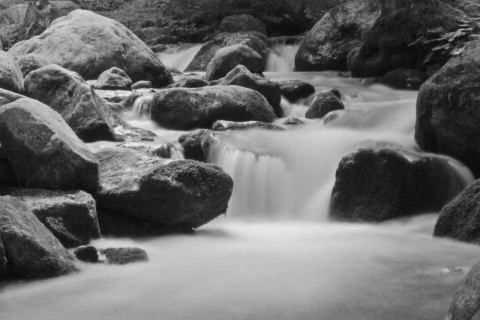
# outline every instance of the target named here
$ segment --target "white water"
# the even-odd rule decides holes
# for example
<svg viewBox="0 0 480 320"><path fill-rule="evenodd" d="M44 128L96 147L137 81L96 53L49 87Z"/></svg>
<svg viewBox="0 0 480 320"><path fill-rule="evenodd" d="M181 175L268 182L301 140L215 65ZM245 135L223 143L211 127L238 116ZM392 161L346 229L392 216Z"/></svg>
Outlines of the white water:
<svg viewBox="0 0 480 320"><path fill-rule="evenodd" d="M266 68L266 72L293 72L295 68L295 64L294 59L299 47L298 44L287 45L281 42L276 44L272 47L267 61Z"/></svg>
<svg viewBox="0 0 480 320"><path fill-rule="evenodd" d="M170 236L136 241L125 239L103 239L93 243L99 248L115 246L138 246L148 251L150 262L123 266L91 265L81 264L81 273L50 280L4 285L0 290L0 319L82 320L87 319L173 319L299 319L368 320L401 319L430 320L443 318L458 284L478 258L478 247L430 237L437 215L433 214L376 225L329 223L326 212L335 171L341 157L368 141L389 141L414 148L415 92L392 90L383 86L364 87L359 81L340 77L333 73L277 73L265 74L276 80L298 78L312 82L318 90L334 87L340 89L348 111L326 126L320 121L306 121L308 125L292 128L285 132L275 132L256 130L235 133L211 154L211 160L222 167L234 177L235 187L228 214L201 228L192 236ZM165 130L152 123L139 101L137 112L124 115L130 124L154 131L158 135L152 145L174 142L182 132ZM304 117L307 102L287 106L290 116ZM99 142L88 146L93 150L108 147L114 143ZM463 169L464 179L472 179Z"/></svg>
<svg viewBox="0 0 480 320"><path fill-rule="evenodd" d="M197 53L201 48L201 44L182 44L178 45L173 45L166 50L157 54L160 60L167 66L176 68L181 71L184 71Z"/></svg>

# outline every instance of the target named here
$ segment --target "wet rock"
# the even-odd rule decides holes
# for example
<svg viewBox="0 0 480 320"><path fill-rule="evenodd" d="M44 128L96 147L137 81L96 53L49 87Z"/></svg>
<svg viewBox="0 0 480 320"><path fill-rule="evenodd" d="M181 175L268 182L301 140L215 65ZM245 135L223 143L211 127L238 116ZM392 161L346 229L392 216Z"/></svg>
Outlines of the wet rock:
<svg viewBox="0 0 480 320"><path fill-rule="evenodd" d="M96 248L90 245L85 245L87 246L81 246L75 249L74 252L76 258L82 261L91 263L95 263L99 262L99 257L98 252Z"/></svg>
<svg viewBox="0 0 480 320"><path fill-rule="evenodd" d="M285 129L280 126L274 124L257 121L238 122L230 121L219 120L214 123L211 130L217 131L238 130L244 130L257 128L258 129L273 130L277 130L281 131Z"/></svg>
<svg viewBox="0 0 480 320"><path fill-rule="evenodd" d="M236 85L255 90L262 94L270 104L274 110L277 117L281 117L283 114L283 110L280 105L281 99L281 94L279 82L275 82L250 72L244 65L238 65L233 69L223 78L211 82L211 85Z"/></svg>
<svg viewBox="0 0 480 320"><path fill-rule="evenodd" d="M183 148L185 158L188 159L204 162L207 160L202 148L202 140L207 134L211 133L211 130L205 129L198 129L185 134L179 137L178 141Z"/></svg>
<svg viewBox="0 0 480 320"><path fill-rule="evenodd" d="M424 72L413 69L398 69L387 73L386 75L381 78L379 82L386 85L396 89L419 90L421 86L424 82L428 80L429 76Z"/></svg>
<svg viewBox="0 0 480 320"><path fill-rule="evenodd" d="M173 82L172 77L165 67L152 51L136 36L127 28L118 22L86 10L76 10L63 17L58 19L41 35L28 40L17 43L8 52L17 58L31 52L47 58L53 63L78 73L86 80L97 79L101 73L113 67L118 67L125 71L134 82L141 80L150 80L155 87L162 87Z"/></svg>
<svg viewBox="0 0 480 320"><path fill-rule="evenodd" d="M338 110L344 110L345 106L338 96L340 92L330 91L325 91L317 94L313 100L310 106L305 115L306 118L310 119L314 119L316 118L321 119L330 112Z"/></svg>
<svg viewBox="0 0 480 320"><path fill-rule="evenodd" d="M206 70L206 80L210 81L219 79L224 77L232 70L239 65L243 65L250 71L254 73L262 73L265 69L265 64L263 58L256 52L252 49L242 44L238 44L218 50L215 55L209 63Z"/></svg>
<svg viewBox="0 0 480 320"><path fill-rule="evenodd" d="M283 123L285 125L300 125L305 123L299 119L290 117L291 118L287 118Z"/></svg>
<svg viewBox="0 0 480 320"><path fill-rule="evenodd" d="M267 35L267 31L265 25L262 21L257 19L250 15L246 14L242 14L238 15L229 16L225 17L220 24L219 29L220 33L224 32L233 33L245 31L256 31L263 34Z"/></svg>
<svg viewBox="0 0 480 320"><path fill-rule="evenodd" d="M365 0L349 0L337 5L330 9L310 31L301 43L295 58L295 62L296 70L301 71L347 70L347 59L350 51L361 43L362 36L363 32L369 28L380 15L380 5L371 1Z"/></svg>
<svg viewBox="0 0 480 320"><path fill-rule="evenodd" d="M188 76L184 76L180 79L174 83L168 86L168 88L176 88L180 87L189 88L196 88L205 87L210 85L210 82L206 81L206 80L194 75L191 76L187 75Z"/></svg>
<svg viewBox="0 0 480 320"><path fill-rule="evenodd" d="M129 137L144 137L153 136L153 133L130 126L113 112L108 107L105 103L81 77L76 73L65 69L56 65L51 65L34 71L29 74L25 80L26 93L30 97L44 103L61 114L61 115L74 131L78 137L86 142L93 142L101 140L114 141L119 141L124 140Z"/></svg>
<svg viewBox="0 0 480 320"><path fill-rule="evenodd" d="M417 98L417 111L415 133L415 139L422 150L449 155L461 161L469 167L478 178L480 174L480 150L478 143L480 136L480 128L478 124L480 120L478 109L480 105L480 74L476 71L480 66L480 41L477 40L468 44L464 53L459 57L453 58L440 70L422 85Z"/></svg>
<svg viewBox="0 0 480 320"><path fill-rule="evenodd" d="M24 78L31 72L41 68L53 64L47 58L41 55L35 54L27 54L18 58L16 61L19 67Z"/></svg>
<svg viewBox="0 0 480 320"><path fill-rule="evenodd" d="M197 128L211 128L214 122L218 120L243 121L261 121L269 123L276 119L273 109L265 98L258 92L247 88L236 86L213 86L209 87L189 89L183 88L177 88L162 90L156 93L154 96L151 108L151 118L160 125L166 128L181 130L189 130Z"/></svg>
<svg viewBox="0 0 480 320"><path fill-rule="evenodd" d="M24 202L33 213L52 233L66 248L70 248L75 247L89 243L91 239L95 239L100 237L100 231L97 218L96 207L95 201L91 195L82 191L53 191L37 189L25 189L13 191L10 195Z"/></svg>
<svg viewBox="0 0 480 320"><path fill-rule="evenodd" d="M479 319L480 313L480 263L475 264L461 284L456 293L452 301L447 315L445 319L448 320L475 320Z"/></svg>
<svg viewBox="0 0 480 320"><path fill-rule="evenodd" d="M0 108L0 142L7 157L20 183L25 187L58 190L83 190L90 192L96 190L98 183L98 162L86 146L75 134L59 114L49 107L37 101L25 97Z"/></svg>
<svg viewBox="0 0 480 320"><path fill-rule="evenodd" d="M116 214L132 216L142 220L167 226L181 226L195 228L207 223L226 211L233 184L232 179L219 168L214 166L188 160L179 160L175 161L162 159L146 153L129 149L114 148L103 150L96 154L100 162L100 179L101 187L97 195L97 204L103 209Z"/></svg>
<svg viewBox="0 0 480 320"><path fill-rule="evenodd" d="M106 256L106 262L110 264L114 264L121 265L138 262L144 262L148 261L148 257L147 253L143 249L137 248L110 248L106 249L99 250L101 254Z"/></svg>
<svg viewBox="0 0 480 320"><path fill-rule="evenodd" d="M341 161L336 172L336 181L332 193L330 208L330 216L335 219L353 221L379 222L391 219L439 210L462 190L465 184L461 177L455 172L446 160L425 155L401 146L377 144L379 145L361 149L344 157Z"/></svg>
<svg viewBox="0 0 480 320"><path fill-rule="evenodd" d="M53 277L69 273L75 271L75 267L73 263L73 258L70 254L52 234L50 231L43 226L24 203L12 197L6 196L0 198L0 241L3 245L8 262L9 275L27 279Z"/></svg>
<svg viewBox="0 0 480 320"><path fill-rule="evenodd" d="M305 81L299 80L289 80L287 81L282 81L278 84L280 84L281 95L285 97L289 102L295 102L301 99L304 99L309 97L315 93L315 88L309 83Z"/></svg>
<svg viewBox="0 0 480 320"><path fill-rule="evenodd" d="M132 86L132 81L125 71L121 70L121 68L113 67L108 70L104 71L99 77L95 85L95 89L106 90L130 90Z"/></svg>
<svg viewBox="0 0 480 320"><path fill-rule="evenodd" d="M152 83L149 81L142 81L144 80L137 82L132 85L132 89L135 90L144 89L148 89L152 88Z"/></svg>
<svg viewBox="0 0 480 320"><path fill-rule="evenodd" d="M0 89L3 89L17 93L22 93L24 89L24 86L22 73L18 65L14 59L13 56L6 52L0 50Z"/></svg>

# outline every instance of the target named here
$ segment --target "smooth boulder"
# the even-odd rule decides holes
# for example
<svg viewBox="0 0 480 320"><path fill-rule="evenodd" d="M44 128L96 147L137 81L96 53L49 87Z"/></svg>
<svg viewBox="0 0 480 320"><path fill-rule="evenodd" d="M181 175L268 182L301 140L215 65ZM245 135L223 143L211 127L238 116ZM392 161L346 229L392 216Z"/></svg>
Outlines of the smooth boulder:
<svg viewBox="0 0 480 320"><path fill-rule="evenodd" d="M59 114L49 107L37 101L26 98L22 98L4 106L0 107L0 142L17 178L22 185L29 188L37 188L55 190L84 190L88 192L94 192L98 186L98 162L88 148L75 134Z"/></svg>
<svg viewBox="0 0 480 320"><path fill-rule="evenodd" d="M132 86L132 81L126 72L121 69L116 67L112 67L101 74L94 85L95 89L104 90L130 90Z"/></svg>
<svg viewBox="0 0 480 320"><path fill-rule="evenodd" d="M160 125L167 128L181 130L189 130L199 128L211 128L214 122L218 120L243 121L260 121L269 123L274 121L276 117L273 109L263 95L256 91L247 88L231 85L233 86L213 86L193 89L179 88L161 90L154 95L151 110L151 119Z"/></svg>
<svg viewBox="0 0 480 320"><path fill-rule="evenodd" d="M31 72L44 67L52 64L52 62L47 58L41 55L37 54L26 54L26 55L19 57L16 61L21 71L24 78Z"/></svg>
<svg viewBox="0 0 480 320"><path fill-rule="evenodd" d="M477 262L470 271L457 290L451 303L445 320L476 320L480 319L480 262Z"/></svg>
<svg viewBox="0 0 480 320"><path fill-rule="evenodd" d="M336 94L339 90L335 91L329 90L330 91L319 92L314 98L312 102L305 115L306 118L311 119L320 119L322 118L332 111L342 110L346 109L343 103L339 97L340 93Z"/></svg>
<svg viewBox="0 0 480 320"><path fill-rule="evenodd" d="M250 15L246 14L240 14L238 15L228 16L223 19L220 24L219 29L220 33L224 32L233 33L245 31L256 31L267 35L267 30L264 23L260 20Z"/></svg>
<svg viewBox="0 0 480 320"><path fill-rule="evenodd" d="M35 216L24 203L19 200L9 196L0 197L0 242L3 246L5 255L8 259L7 267L9 276L27 279L54 277L70 273L76 270L74 265L72 256L51 233Z"/></svg>
<svg viewBox="0 0 480 320"><path fill-rule="evenodd" d="M305 81L299 80L289 80L285 81L280 81L279 84L280 85L281 95L285 97L289 102L295 102L301 99L304 99L309 97L315 93L315 89L313 85Z"/></svg>
<svg viewBox="0 0 480 320"><path fill-rule="evenodd" d="M6 52L0 50L0 89L3 89L17 93L22 93L24 89L23 75L18 65L13 56Z"/></svg>

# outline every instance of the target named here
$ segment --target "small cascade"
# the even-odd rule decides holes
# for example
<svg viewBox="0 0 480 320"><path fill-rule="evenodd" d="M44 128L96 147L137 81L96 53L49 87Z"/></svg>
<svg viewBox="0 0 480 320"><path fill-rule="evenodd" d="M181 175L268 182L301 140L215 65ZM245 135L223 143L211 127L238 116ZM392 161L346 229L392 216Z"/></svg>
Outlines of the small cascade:
<svg viewBox="0 0 480 320"><path fill-rule="evenodd" d="M299 46L299 38L294 38L288 37L270 38L271 48L267 62L266 69L267 72L278 72L282 73L294 71L295 67L295 56L298 50Z"/></svg>
<svg viewBox="0 0 480 320"><path fill-rule="evenodd" d="M201 48L203 44L192 44L186 43L184 44L172 45L162 52L157 53L157 57L168 67L175 68L183 72L187 67Z"/></svg>
<svg viewBox="0 0 480 320"><path fill-rule="evenodd" d="M151 106L153 99L154 94L147 94L142 96L141 96L136 99L131 109L131 110L126 112L125 117L128 120L149 120L151 117Z"/></svg>

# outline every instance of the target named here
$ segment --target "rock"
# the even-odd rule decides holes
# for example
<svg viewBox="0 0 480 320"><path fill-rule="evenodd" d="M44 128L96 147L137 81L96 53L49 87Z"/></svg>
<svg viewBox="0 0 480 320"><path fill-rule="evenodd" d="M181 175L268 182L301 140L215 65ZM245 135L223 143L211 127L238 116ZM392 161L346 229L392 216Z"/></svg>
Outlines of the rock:
<svg viewBox="0 0 480 320"><path fill-rule="evenodd" d="M215 86L209 87L189 89L181 88L168 89L157 92L154 96L151 108L151 119L166 128L181 130L189 130L197 128L211 128L214 122L218 120L243 121L261 121L269 123L276 119L273 109L262 95L256 91L242 87L236 86Z"/></svg>
<svg viewBox="0 0 480 320"><path fill-rule="evenodd" d="M461 161L471 169L476 177L480 177L480 149L477 142L480 138L480 128L478 124L480 120L479 108L480 104L480 73L476 72L480 65L480 40L472 42L468 43L465 52L459 57L453 58L440 70L421 86L417 100L417 111L415 133L415 139L419 146L425 151L449 155Z"/></svg>
<svg viewBox="0 0 480 320"><path fill-rule="evenodd" d="M9 274L21 278L28 279L52 277L70 273L76 270L73 262L73 258L69 253L51 233L50 231L43 226L24 203L10 196L0 197L0 241L3 245L8 262Z"/></svg>
<svg viewBox="0 0 480 320"><path fill-rule="evenodd" d="M95 85L95 89L106 90L130 90L132 86L132 81L128 75L122 70L116 67L113 67L108 70L104 71L99 77Z"/></svg>
<svg viewBox="0 0 480 320"><path fill-rule="evenodd" d="M377 144L371 147L363 148L342 158L336 173L336 181L333 188L330 209L330 215L333 219L352 221L379 222L391 219L423 213L438 211L464 188L465 183L458 173L450 166L447 160L433 157L396 145Z"/></svg>
<svg viewBox="0 0 480 320"><path fill-rule="evenodd" d="M284 114L280 104L281 100L281 92L279 83L251 73L244 65L238 65L233 69L223 78L211 82L211 85L236 85L255 90L262 94L265 97L272 107L277 117L280 117Z"/></svg>
<svg viewBox="0 0 480 320"><path fill-rule="evenodd" d="M232 179L219 168L214 166L188 160L171 161L159 158L140 151L118 148L102 149L97 155L100 162L100 179L101 187L97 195L97 203L102 209L122 215L128 215L143 220L167 226L181 226L195 228L207 223L226 211L233 184Z"/></svg>
<svg viewBox="0 0 480 320"><path fill-rule="evenodd" d="M25 96L6 90L0 88L0 107L4 105L8 104L22 98L25 98Z"/></svg>
<svg viewBox="0 0 480 320"><path fill-rule="evenodd" d="M144 89L148 89L152 88L152 83L149 81L138 81L132 85L132 89L135 90Z"/></svg>
<svg viewBox="0 0 480 320"><path fill-rule="evenodd" d="M2 244L2 243L0 239L0 281L6 278L8 274L7 263L8 263L7 259L5 255L5 250Z"/></svg>
<svg viewBox="0 0 480 320"><path fill-rule="evenodd" d="M239 65L243 65L250 71L254 73L262 73L265 69L265 64L263 58L256 52L252 49L242 44L238 44L218 50L215 55L209 63L206 70L206 80L210 81L219 79L224 77L233 69Z"/></svg>
<svg viewBox="0 0 480 320"><path fill-rule="evenodd" d="M18 184L19 184L12 167L4 153L2 146L0 144L0 188L5 188L18 186Z"/></svg>
<svg viewBox="0 0 480 320"><path fill-rule="evenodd" d="M187 75L167 87L170 88L176 88L180 87L189 88L196 88L205 87L210 85L210 82L206 81L206 80L194 75L190 76Z"/></svg>
<svg viewBox="0 0 480 320"><path fill-rule="evenodd" d="M47 58L53 63L80 74L85 79L89 80L98 78L101 73L113 67L118 67L125 71L134 82L141 80L150 80L155 87L162 87L173 82L172 77L165 67L152 51L142 41L123 25L113 20L85 10L76 10L57 20L41 35L18 43L8 51L16 58L31 53L39 54Z"/></svg>
<svg viewBox="0 0 480 320"><path fill-rule="evenodd" d="M226 16L221 22L219 28L219 32L222 33L224 32L233 33L245 31L256 31L263 34L267 35L267 31L265 25L262 21L257 19L250 15L246 14L239 14L241 15Z"/></svg>
<svg viewBox="0 0 480 320"><path fill-rule="evenodd" d="M256 32L241 32L237 33L223 33L219 34L211 41L205 43L188 66L185 71L189 72L200 71L206 71L207 66L217 52L219 50L223 48L238 44L244 45L256 51L265 61L268 57L268 38L263 34Z"/></svg>
<svg viewBox="0 0 480 320"><path fill-rule="evenodd" d="M469 273L462 282L458 289L452 301L447 315L445 320L478 320L480 315L480 263L477 262L470 271Z"/></svg>
<svg viewBox="0 0 480 320"><path fill-rule="evenodd" d="M154 46L161 44L175 44L180 42L180 38L176 36L162 35L155 38L145 41L146 44L151 47Z"/></svg>
<svg viewBox="0 0 480 320"><path fill-rule="evenodd" d="M158 53L166 51L169 47L168 45L164 44L157 44L155 45L150 45L149 47L154 53Z"/></svg>
<svg viewBox="0 0 480 320"><path fill-rule="evenodd" d="M310 119L314 119L316 118L321 119L330 112L338 110L344 110L345 108L344 104L339 98L335 91L324 91L326 92L321 92L316 95L311 104L305 115L306 118Z"/></svg>
<svg viewBox="0 0 480 320"><path fill-rule="evenodd" d="M98 252L96 248L90 245L85 245L87 246L81 246L75 249L74 253L77 258L78 259L82 261L91 263L95 263L99 262L99 257Z"/></svg>
<svg viewBox="0 0 480 320"><path fill-rule="evenodd" d="M148 27L140 29L136 33L139 38L145 42L152 39L165 35L169 36L173 35L171 33L168 29L164 28L154 27Z"/></svg>
<svg viewBox="0 0 480 320"><path fill-rule="evenodd" d="M172 158L173 150L175 150L174 144L168 143L160 146L151 151L151 154L161 158L167 159L171 159Z"/></svg>
<svg viewBox="0 0 480 320"><path fill-rule="evenodd" d="M146 252L142 249L138 248L110 248L106 249L99 250L101 254L106 256L106 263L113 264L122 265L137 262L144 262L148 261L148 256Z"/></svg>
<svg viewBox="0 0 480 320"><path fill-rule="evenodd" d="M26 54L26 55L19 57L16 61L19 67L24 78L31 72L41 68L52 64L46 57L36 54Z"/></svg>
<svg viewBox="0 0 480 320"><path fill-rule="evenodd" d="M361 42L363 32L369 28L380 15L380 4L367 0L349 0L335 6L319 20L308 33L301 43L295 58L296 71L305 71L347 70L347 60L348 54L354 47L358 46Z"/></svg>
<svg viewBox="0 0 480 320"><path fill-rule="evenodd" d="M480 181L478 180L471 184L452 201L443 208L437 221L433 234L437 237L446 237L470 243L480 244Z"/></svg>
<svg viewBox="0 0 480 320"><path fill-rule="evenodd" d="M44 103L49 106L60 114L74 131L78 137L86 142L93 142L101 140L114 141L122 141L129 137L146 137L153 136L153 133L132 127L118 117L81 77L76 73L65 69L56 65L50 65L34 71L29 74L25 80L25 89L28 96Z"/></svg>
<svg viewBox="0 0 480 320"><path fill-rule="evenodd" d="M421 86L429 77L426 73L413 69L398 69L389 72L381 78L379 82L386 85L396 89L400 89L419 90Z"/></svg>
<svg viewBox="0 0 480 320"><path fill-rule="evenodd" d="M287 81L282 81L278 84L280 84L281 95L285 97L289 102L295 102L301 99L304 99L309 97L315 93L315 89L314 86L307 82L300 80L289 80Z"/></svg>
<svg viewBox="0 0 480 320"><path fill-rule="evenodd" d="M205 129L198 129L185 134L179 137L178 141L181 145L183 147L183 151L185 159L198 160L196 161L206 162L206 156L203 151L202 146L202 140L206 135L211 133L211 130Z"/></svg>
<svg viewBox="0 0 480 320"><path fill-rule="evenodd" d="M276 130L282 131L286 129L274 124L257 121L238 122L230 121L219 120L214 123L212 127L212 130L216 131L239 130L255 129Z"/></svg>
<svg viewBox="0 0 480 320"><path fill-rule="evenodd" d="M300 125L305 123L299 119L291 117L289 118L288 118L282 123L285 125Z"/></svg>
<svg viewBox="0 0 480 320"><path fill-rule="evenodd" d="M90 193L98 188L98 162L89 150L64 121L60 115L49 107L37 101L25 97L0 108L0 142L19 182L25 187L58 190L84 190Z"/></svg>
<svg viewBox="0 0 480 320"><path fill-rule="evenodd" d="M12 56L8 53L4 51L0 51L0 89L3 89L17 93L22 93L24 89L24 85L22 73L18 65Z"/></svg>
<svg viewBox="0 0 480 320"><path fill-rule="evenodd" d="M95 239L100 237L100 231L97 218L96 207L95 201L91 195L82 191L53 191L37 189L24 189L14 191L9 195L23 201L31 211L52 233L65 247L70 248L88 244L91 239Z"/></svg>

